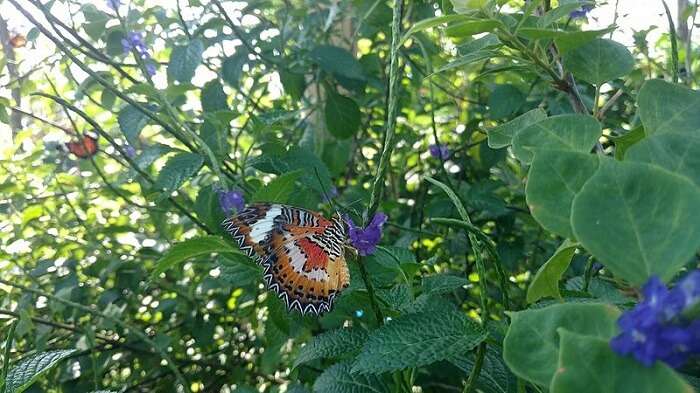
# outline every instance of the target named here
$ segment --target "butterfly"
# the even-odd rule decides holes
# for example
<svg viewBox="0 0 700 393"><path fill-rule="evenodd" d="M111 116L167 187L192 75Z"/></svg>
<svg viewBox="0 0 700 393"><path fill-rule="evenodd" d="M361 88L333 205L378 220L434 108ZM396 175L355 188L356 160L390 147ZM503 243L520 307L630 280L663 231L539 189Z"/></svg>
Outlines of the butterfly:
<svg viewBox="0 0 700 393"><path fill-rule="evenodd" d="M27 42L27 40L25 36L21 34L16 34L16 35L12 37L9 41L10 45L15 49L20 48L25 46Z"/></svg>
<svg viewBox="0 0 700 393"><path fill-rule="evenodd" d="M79 158L88 158L95 155L98 151L98 147L97 138L89 135L85 135L79 140L65 143L65 147L69 152L74 154Z"/></svg>
<svg viewBox="0 0 700 393"><path fill-rule="evenodd" d="M318 315L331 310L335 297L348 286L350 277L344 253L347 236L343 221L338 213L328 220L319 213L300 208L279 204L258 203L249 205L236 215L225 220L222 225L238 244L239 248L263 267L263 277L267 288L275 293L285 304L288 310L297 310L303 314L314 314Z"/></svg>

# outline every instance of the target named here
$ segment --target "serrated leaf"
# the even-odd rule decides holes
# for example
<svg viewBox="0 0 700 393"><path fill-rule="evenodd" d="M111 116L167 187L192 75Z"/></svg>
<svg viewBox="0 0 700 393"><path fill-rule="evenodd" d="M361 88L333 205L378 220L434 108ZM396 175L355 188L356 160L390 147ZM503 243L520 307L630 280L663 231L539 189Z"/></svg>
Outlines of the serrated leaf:
<svg viewBox="0 0 700 393"><path fill-rule="evenodd" d="M204 51L204 44L198 39L192 39L187 45L181 46L175 46L172 51L167 70L168 79L181 82L190 82L194 76L196 68L198 67L202 60L202 55Z"/></svg>
<svg viewBox="0 0 700 393"><path fill-rule="evenodd" d="M251 199L252 202L265 202L288 203L290 197L294 191L296 181L300 179L303 174L303 170L296 170L278 176L268 184L259 188L255 193Z"/></svg>
<svg viewBox="0 0 700 393"><path fill-rule="evenodd" d="M39 377L48 372L57 365L60 361L73 354L75 350L71 349L69 350L53 350L34 354L23 359L17 364L11 367L6 377L4 389L4 393L21 393L34 383Z"/></svg>
<svg viewBox="0 0 700 393"><path fill-rule="evenodd" d="M351 372L352 362L342 362L333 365L326 369L314 382L313 389L314 393L386 393L389 389L380 377L372 375L359 375Z"/></svg>
<svg viewBox="0 0 700 393"><path fill-rule="evenodd" d="M469 285L469 280L465 277L458 276L447 274L439 274L428 276L423 278L422 285L424 294L440 294L454 291L463 287Z"/></svg>
<svg viewBox="0 0 700 393"><path fill-rule="evenodd" d="M172 246L161 259L156 262L156 266L151 275L155 277L173 267L193 257L215 253L229 253L240 254L238 248L233 245L233 242L225 240L216 236L205 236L191 239L178 243Z"/></svg>
<svg viewBox="0 0 700 393"><path fill-rule="evenodd" d="M515 393L517 390L517 379L508 369L502 359L502 354L492 346L488 346L476 384L477 388L485 393ZM463 371L467 375L471 372L474 365L474 354L456 356L455 358L448 360Z"/></svg>
<svg viewBox="0 0 700 393"><path fill-rule="evenodd" d="M257 286L257 284L261 278L261 271L260 267L250 260L250 258L242 254L226 254L218 258L218 264L221 270L220 279L221 280L237 288L244 287L254 284ZM273 299L276 301L279 303L279 299Z"/></svg>
<svg viewBox="0 0 700 393"><path fill-rule="evenodd" d="M568 239L566 239L555 252L538 270L528 288L526 297L527 303L533 303L542 298L550 296L554 298L561 299L558 283L571 262L576 250L578 243L573 242Z"/></svg>
<svg viewBox="0 0 700 393"><path fill-rule="evenodd" d="M482 327L458 311L427 311L419 313L404 315L387 323L371 333L369 338L356 360L352 369L352 373L371 374L379 374L385 372L423 366L464 353L472 349L486 338L487 334Z"/></svg>
<svg viewBox="0 0 700 393"><path fill-rule="evenodd" d="M367 330L359 328L342 328L323 333L314 337L309 343L302 347L297 358L294 363L294 367L321 358L333 358L342 357L361 348L368 336Z"/></svg>
<svg viewBox="0 0 700 393"><path fill-rule="evenodd" d="M118 115L118 123L121 131L131 146L137 146L139 136L144 127L149 123L150 119L139 109L131 105L127 105L121 109ZM151 110L155 108L151 106L147 108Z"/></svg>
<svg viewBox="0 0 700 393"><path fill-rule="evenodd" d="M201 155L194 153L186 153L182 152L172 156L166 163L159 173L155 183L154 187L167 194L178 189L188 180L198 172L204 163L204 159Z"/></svg>

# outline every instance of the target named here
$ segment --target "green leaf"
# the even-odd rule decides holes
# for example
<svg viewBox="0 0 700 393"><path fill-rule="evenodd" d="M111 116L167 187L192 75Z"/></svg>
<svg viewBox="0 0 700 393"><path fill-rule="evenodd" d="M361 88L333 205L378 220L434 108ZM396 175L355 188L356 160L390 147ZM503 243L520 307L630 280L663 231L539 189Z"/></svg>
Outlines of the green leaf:
<svg viewBox="0 0 700 393"><path fill-rule="evenodd" d="M508 117L519 110L519 109L525 102L526 97L519 89L509 84L498 85L491 93L489 97L488 103L490 114L492 119L500 119Z"/></svg>
<svg viewBox="0 0 700 393"><path fill-rule="evenodd" d="M604 35L615 29L611 27L602 30L576 31L552 29L528 27L523 27L518 30L518 35L525 38L533 40L548 39L554 39L561 52L564 53Z"/></svg>
<svg viewBox="0 0 700 393"><path fill-rule="evenodd" d="M217 120L209 118L205 116L204 121L200 127L199 135L202 139L217 157L221 158L227 156L229 152L228 132L229 132L228 126L225 126Z"/></svg>
<svg viewBox="0 0 700 393"><path fill-rule="evenodd" d="M540 108L536 108L525 113L507 122L488 131L488 146L495 149L505 147L511 145L513 138L517 133L531 125L543 120L547 117L546 112Z"/></svg>
<svg viewBox="0 0 700 393"><path fill-rule="evenodd" d="M216 79L206 83L201 90L201 104L203 112L212 112L220 110L225 110L229 109L227 101L227 97L220 82Z"/></svg>
<svg viewBox="0 0 700 393"><path fill-rule="evenodd" d="M36 382L38 378L52 369L62 360L73 354L75 350L72 349L68 350L53 350L36 353L24 358L17 364L11 367L7 375L4 388L4 393L19 393L24 391L34 383Z"/></svg>
<svg viewBox="0 0 700 393"><path fill-rule="evenodd" d="M354 80L363 81L365 80L364 72L359 61L346 49L330 45L321 45L314 48L309 54L310 59L319 65L325 71L331 74Z"/></svg>
<svg viewBox="0 0 700 393"><path fill-rule="evenodd" d="M138 143L139 136L144 127L148 124L150 119L140 110L134 106L130 105L127 105L121 109L118 115L118 122L121 132L122 132L130 145L136 146Z"/></svg>
<svg viewBox="0 0 700 393"><path fill-rule="evenodd" d="M590 151L598 140L602 133L601 125L596 119L587 115L568 114L550 117L534 124L517 133L513 139L513 152L517 158L526 163L531 163L534 151L538 149L553 149L574 151L586 153Z"/></svg>
<svg viewBox="0 0 700 393"><path fill-rule="evenodd" d="M352 362L340 362L329 367L314 381L313 390L316 393L384 393L388 391L388 387L380 377L372 375L360 375L351 372Z"/></svg>
<svg viewBox="0 0 700 393"><path fill-rule="evenodd" d="M571 239L575 239L571 223L571 209L574 198L588 180L594 174L598 167L598 157L589 153L561 150L544 150L537 150L530 168L526 188L526 200L533 218L546 229L558 235Z"/></svg>
<svg viewBox="0 0 700 393"><path fill-rule="evenodd" d="M124 49L122 44L122 40L126 38L126 34L124 32L120 27L116 29L112 29L108 34L105 40L106 46L106 51L109 56L117 56L123 54Z"/></svg>
<svg viewBox="0 0 700 393"><path fill-rule="evenodd" d="M450 0L453 6L454 11L459 14L472 13L486 6L490 2L487 0Z"/></svg>
<svg viewBox="0 0 700 393"><path fill-rule="evenodd" d="M302 347L297 358L294 363L294 367L321 358L336 358L345 356L360 349L367 339L368 335L367 331L361 328L342 328L325 332L314 337L309 343Z"/></svg>
<svg viewBox="0 0 700 393"><path fill-rule="evenodd" d="M582 335L560 328L560 353L557 370L551 382L550 393L608 392L613 393L693 393L694 389L669 367L657 361L652 367L647 367L631 358L621 357L613 353L607 339Z"/></svg>
<svg viewBox="0 0 700 393"><path fill-rule="evenodd" d="M480 61L493 58L498 56L498 52L490 50L478 50L460 57L453 61L441 67L434 71L434 74L436 74L455 68L461 67Z"/></svg>
<svg viewBox="0 0 700 393"><path fill-rule="evenodd" d="M502 360L502 354L492 346L488 346L486 354L483 360L482 367L476 382L477 391L481 391L485 393L517 393L517 380ZM458 356L448 361L453 364L463 371L467 376L471 371L475 364L474 358L475 354L471 353L467 355Z"/></svg>
<svg viewBox="0 0 700 393"><path fill-rule="evenodd" d="M250 258L242 254L227 254L221 255L218 259L218 264L221 270L220 279L224 282L229 284L235 288L239 288L243 287L252 286L256 289L261 277L261 268L253 262ZM279 305L280 299L274 299Z"/></svg>
<svg viewBox="0 0 700 393"><path fill-rule="evenodd" d="M290 197L294 191L296 181L300 179L303 174L303 170L296 170L278 176L268 184L258 189L251 199L252 202L265 202L288 203Z"/></svg>
<svg viewBox="0 0 700 393"><path fill-rule="evenodd" d="M566 69L570 71L578 78L598 86L602 85L603 83L626 75L634 69L634 59L625 46L617 42L606 39L595 39L576 48L566 53L563 57L563 63Z"/></svg>
<svg viewBox="0 0 700 393"><path fill-rule="evenodd" d="M4 104L0 103L0 122L7 124L9 124L10 120L10 118L7 110Z"/></svg>
<svg viewBox="0 0 700 393"><path fill-rule="evenodd" d="M187 45L181 46L175 46L172 51L167 71L168 80L172 80L182 82L190 82L194 76L196 68L198 67L202 60L202 55L204 51L204 44L198 38L190 41Z"/></svg>
<svg viewBox="0 0 700 393"><path fill-rule="evenodd" d="M340 139L347 139L351 137L356 133L360 126L361 120L361 113L359 108L353 99L341 95L331 91L329 91L327 95L324 109L326 126L329 132L336 137Z"/></svg>
<svg viewBox="0 0 700 393"><path fill-rule="evenodd" d="M195 212L198 218L206 224L210 228L214 229L219 228L225 217L225 215L220 205L218 195L213 186L207 186L199 189L195 202L194 207Z"/></svg>
<svg viewBox="0 0 700 393"><path fill-rule="evenodd" d="M614 335L616 330L616 321L620 313L618 309L611 305L592 303L566 303L557 304L543 308L510 313L511 324L504 340L504 350L503 357L506 363L514 373L524 379L542 386L548 386L557 369L557 364L559 356L559 337L556 329L562 328L586 335L608 339Z"/></svg>
<svg viewBox="0 0 700 393"><path fill-rule="evenodd" d="M616 275L635 284L642 284L652 275L657 275L668 281L693 256L700 246L700 211L696 207L700 205L700 190L691 182L685 178L648 164L616 161L612 159L602 159L598 170L584 186L574 199L572 210L572 225L575 236L584 247Z"/></svg>
<svg viewBox="0 0 700 393"><path fill-rule="evenodd" d="M561 299L561 295L559 289L559 283L563 274L568 268L579 244L566 239L549 259L540 267L528 288L526 299L527 303L533 303L545 297L552 297L557 299Z"/></svg>
<svg viewBox="0 0 700 393"><path fill-rule="evenodd" d="M352 373L362 373L379 374L385 372L423 366L461 354L465 353L473 348L485 339L487 335L483 328L460 312L455 310L445 311L432 310L414 314L407 314L387 323L371 333L369 338L356 360L352 369Z"/></svg>
<svg viewBox="0 0 700 393"><path fill-rule="evenodd" d="M285 93L289 94L293 100L298 101L302 99L303 95L306 86L305 75L286 71L279 71L280 76L280 80L283 86Z"/></svg>
<svg viewBox="0 0 700 393"><path fill-rule="evenodd" d="M444 15L436 17L429 18L421 20L411 26L409 30L405 32L401 40L400 45L403 45L404 42L414 34L440 25L457 21L473 20L473 19L460 15L450 14L452 15Z"/></svg>
<svg viewBox="0 0 700 393"><path fill-rule="evenodd" d="M204 163L204 159L201 155L194 153L187 153L183 152L170 157L161 170L154 184L155 188L167 194L180 188L184 183L198 172Z"/></svg>
<svg viewBox="0 0 700 393"><path fill-rule="evenodd" d="M438 274L424 277L422 281L423 293L426 294L438 294L450 292L460 289L470 284L468 278L447 274Z"/></svg>
<svg viewBox="0 0 700 393"><path fill-rule="evenodd" d="M639 91L637 102L639 108L638 112L647 135L665 132L690 133L700 131L700 92L689 89L683 86L656 79L646 81Z"/></svg>
<svg viewBox="0 0 700 393"><path fill-rule="evenodd" d="M274 151L249 160L250 165L266 173L273 173L278 175L299 169L303 169L302 183L321 194L322 188L326 190L330 190L332 185L329 171L325 165L313 152L306 148L298 147L293 147L285 152ZM319 184L319 177L315 175L318 172L321 184Z"/></svg>
<svg viewBox="0 0 700 393"><path fill-rule="evenodd" d="M86 4L81 8L85 18L85 23L83 24L83 28L90 38L91 38L95 41L99 40L104 33L106 24L111 18L109 15L101 11L93 4Z"/></svg>
<svg viewBox="0 0 700 393"><path fill-rule="evenodd" d="M623 135L611 138L615 145L615 159L620 160L624 158L627 151L631 147L635 144L644 139L646 135L643 126L638 126Z"/></svg>
<svg viewBox="0 0 700 393"><path fill-rule="evenodd" d="M221 71L221 77L227 84L236 89L240 89L240 79L243 71L243 67L248 61L248 52L237 52L232 56L228 57L223 61Z"/></svg>
<svg viewBox="0 0 700 393"><path fill-rule="evenodd" d="M448 37L456 37L461 38L491 31L502 25L500 21L489 19L475 19L471 20L466 20L451 24L443 30Z"/></svg>
<svg viewBox="0 0 700 393"><path fill-rule="evenodd" d="M233 245L233 242L225 240L217 236L204 236L183 241L174 245L167 251L165 255L156 262L156 266L151 275L152 277L156 277L162 273L179 264L193 257L215 253L233 253L240 254L238 248Z"/></svg>
<svg viewBox="0 0 700 393"><path fill-rule="evenodd" d="M696 186L700 186L700 135L695 134L669 132L667 133L655 134L642 140L638 143L632 146L627 153L626 161L644 162L649 163L685 177L692 181Z"/></svg>

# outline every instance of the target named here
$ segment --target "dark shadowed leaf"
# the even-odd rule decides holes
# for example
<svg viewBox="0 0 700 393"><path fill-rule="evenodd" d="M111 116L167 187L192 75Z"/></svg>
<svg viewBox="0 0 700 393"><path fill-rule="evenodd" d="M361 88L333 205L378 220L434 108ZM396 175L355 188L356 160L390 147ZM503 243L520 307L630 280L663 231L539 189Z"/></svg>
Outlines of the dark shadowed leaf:
<svg viewBox="0 0 700 393"><path fill-rule="evenodd" d="M356 133L359 128L361 120L361 113L359 108L353 99L341 95L331 91L329 91L327 95L324 109L326 125L329 132L336 137L340 139L346 139L351 137Z"/></svg>
<svg viewBox="0 0 700 393"><path fill-rule="evenodd" d="M173 48L167 70L168 79L181 82L190 82L194 76L195 71L201 62L204 49L203 43L198 39L194 39L186 45L176 46Z"/></svg>

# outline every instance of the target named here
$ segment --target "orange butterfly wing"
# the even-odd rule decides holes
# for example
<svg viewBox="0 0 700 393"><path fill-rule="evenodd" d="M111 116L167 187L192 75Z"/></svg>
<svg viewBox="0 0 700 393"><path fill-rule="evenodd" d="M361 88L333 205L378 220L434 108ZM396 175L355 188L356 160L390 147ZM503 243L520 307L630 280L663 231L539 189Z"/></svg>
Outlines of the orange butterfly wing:
<svg viewBox="0 0 700 393"><path fill-rule="evenodd" d="M346 237L344 226L339 216L329 221L317 213L303 209L277 204L252 204L237 215L226 220L223 225L238 243L241 250L254 259L265 269L263 274L267 287L276 293L285 303L289 310L296 309L304 314L310 313L319 314L329 311L337 294L349 285L349 274L343 251Z"/></svg>

